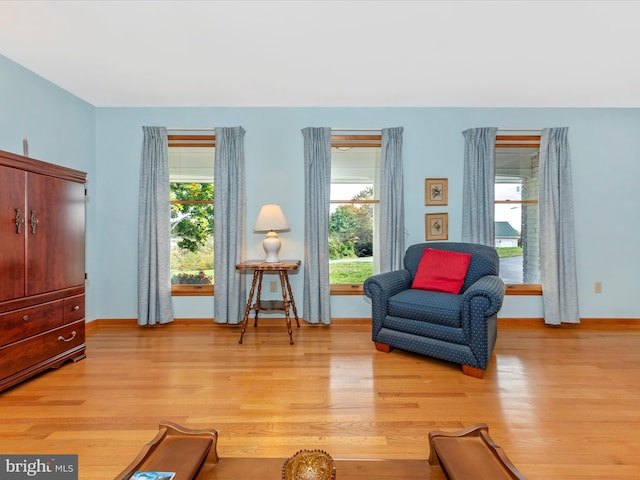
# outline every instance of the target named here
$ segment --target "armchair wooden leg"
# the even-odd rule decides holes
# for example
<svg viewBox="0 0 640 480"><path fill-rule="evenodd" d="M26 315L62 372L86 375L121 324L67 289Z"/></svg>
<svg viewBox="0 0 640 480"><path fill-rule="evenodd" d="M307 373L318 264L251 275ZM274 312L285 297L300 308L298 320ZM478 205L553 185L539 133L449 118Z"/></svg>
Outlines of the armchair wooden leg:
<svg viewBox="0 0 640 480"><path fill-rule="evenodd" d="M391 351L391 347L389 345L378 342L374 342L377 350L385 353L389 353Z"/></svg>
<svg viewBox="0 0 640 480"><path fill-rule="evenodd" d="M466 365L462 365L462 370L464 374L477 378L482 379L484 374L484 370Z"/></svg>

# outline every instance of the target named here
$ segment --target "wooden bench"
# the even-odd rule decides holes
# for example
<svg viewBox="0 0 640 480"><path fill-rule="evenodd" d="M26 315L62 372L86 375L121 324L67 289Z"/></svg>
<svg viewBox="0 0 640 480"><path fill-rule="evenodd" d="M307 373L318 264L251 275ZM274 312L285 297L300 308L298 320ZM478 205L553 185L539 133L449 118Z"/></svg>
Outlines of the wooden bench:
<svg viewBox="0 0 640 480"><path fill-rule="evenodd" d="M337 480L497 480L506 479L527 480L510 461L502 450L489 436L487 424L478 424L457 432L433 431L429 433L430 455L429 460L335 460ZM216 430L191 430L169 422L160 423L158 434L145 446L134 460L114 480L127 480L137 471L165 471L176 472L175 480L230 480L262 478L276 480L281 478L284 459L274 458L223 458L220 462L216 449L218 435Z"/></svg>
<svg viewBox="0 0 640 480"><path fill-rule="evenodd" d="M128 480L137 471L170 471L176 473L175 480L191 480L196 478L205 463L211 465L217 464L219 460L216 447L218 434L216 430L196 430L185 428L170 422L160 423L158 434L143 448L135 459L130 463L128 467L117 476L115 480Z"/></svg>
<svg viewBox="0 0 640 480"><path fill-rule="evenodd" d="M491 438L488 433L488 426L484 424L477 424L461 431L451 432L433 431L429 433L430 453L429 464L434 465L440 465L447 474L450 479L499 480L525 480L525 478L510 461L502 449Z"/></svg>

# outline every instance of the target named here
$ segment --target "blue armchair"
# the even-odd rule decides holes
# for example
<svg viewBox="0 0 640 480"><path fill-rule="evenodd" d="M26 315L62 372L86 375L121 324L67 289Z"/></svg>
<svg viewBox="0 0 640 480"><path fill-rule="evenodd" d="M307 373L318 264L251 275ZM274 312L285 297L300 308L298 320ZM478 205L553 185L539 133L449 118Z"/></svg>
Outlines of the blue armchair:
<svg viewBox="0 0 640 480"><path fill-rule="evenodd" d="M392 347L425 355L462 365L463 373L482 379L490 359L497 336L497 314L502 305L504 294L504 283L499 277L499 259L495 249L484 245L452 242L430 242L410 246L405 253L404 269L375 275L364 281L364 292L372 301L372 339L379 351L389 352ZM415 289L411 287L425 248L438 249L471 254L471 258L461 291L457 294Z"/></svg>

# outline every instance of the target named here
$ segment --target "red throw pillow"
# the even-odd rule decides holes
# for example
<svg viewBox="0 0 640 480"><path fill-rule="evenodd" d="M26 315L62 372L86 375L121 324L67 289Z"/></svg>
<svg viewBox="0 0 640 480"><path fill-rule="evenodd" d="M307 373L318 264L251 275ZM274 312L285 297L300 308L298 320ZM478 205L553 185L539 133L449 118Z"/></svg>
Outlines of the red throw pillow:
<svg viewBox="0 0 640 480"><path fill-rule="evenodd" d="M462 288L464 281L471 259L471 254L467 253L461 253L445 250L425 248L416 273L412 286L412 288L446 292L454 294L458 294Z"/></svg>

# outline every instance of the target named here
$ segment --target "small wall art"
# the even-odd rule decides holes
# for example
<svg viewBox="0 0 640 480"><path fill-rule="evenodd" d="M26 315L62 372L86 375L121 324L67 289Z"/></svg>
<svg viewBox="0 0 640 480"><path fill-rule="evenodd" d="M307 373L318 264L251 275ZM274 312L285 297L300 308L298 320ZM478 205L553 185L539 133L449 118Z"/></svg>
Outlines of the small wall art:
<svg viewBox="0 0 640 480"><path fill-rule="evenodd" d="M448 213L435 213L429 214L425 214L425 230L426 234L425 237L427 241L440 240L448 240Z"/></svg>
<svg viewBox="0 0 640 480"><path fill-rule="evenodd" d="M448 202L448 178L425 178L425 206L446 206Z"/></svg>

